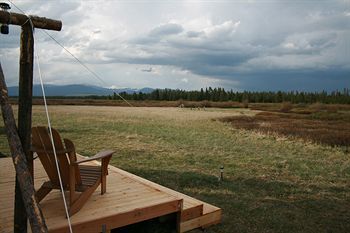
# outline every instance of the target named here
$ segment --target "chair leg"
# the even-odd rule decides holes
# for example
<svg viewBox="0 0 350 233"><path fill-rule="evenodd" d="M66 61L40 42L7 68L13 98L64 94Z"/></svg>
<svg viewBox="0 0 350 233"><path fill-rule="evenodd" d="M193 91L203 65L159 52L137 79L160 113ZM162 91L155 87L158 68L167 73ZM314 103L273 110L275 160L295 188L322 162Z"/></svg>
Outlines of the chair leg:
<svg viewBox="0 0 350 233"><path fill-rule="evenodd" d="M52 190L51 183L49 182L44 182L40 188L36 191L36 197L38 202L39 202Z"/></svg>
<svg viewBox="0 0 350 233"><path fill-rule="evenodd" d="M87 189L76 198L74 202L70 205L69 214L69 216L71 216L78 212L83 206L89 198L97 188L100 183L101 182L96 182L95 184Z"/></svg>
<svg viewBox="0 0 350 233"><path fill-rule="evenodd" d="M106 194L106 177L108 174L108 164L110 160L112 155L109 156L104 158L103 158L101 162L101 194L102 196L105 192Z"/></svg>
<svg viewBox="0 0 350 233"><path fill-rule="evenodd" d="M102 196L105 192L106 194L106 175L102 175L101 180L101 194Z"/></svg>

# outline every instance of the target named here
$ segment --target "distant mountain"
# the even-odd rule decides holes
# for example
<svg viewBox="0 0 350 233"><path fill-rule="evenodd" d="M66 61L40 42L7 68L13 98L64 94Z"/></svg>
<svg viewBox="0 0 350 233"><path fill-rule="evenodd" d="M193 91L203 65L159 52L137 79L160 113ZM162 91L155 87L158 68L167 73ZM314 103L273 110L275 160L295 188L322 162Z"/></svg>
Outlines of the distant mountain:
<svg viewBox="0 0 350 233"><path fill-rule="evenodd" d="M66 85L62 86L56 85L45 85L45 92L46 96L78 96L101 95L113 95L114 92L121 93L121 92L134 93L142 92L143 93L150 93L155 89L149 88L136 89L126 88L116 89L106 88L95 86L83 85L75 84L73 85ZM40 85L33 85L33 96L42 96L42 91ZM18 96L18 86L8 87L9 96Z"/></svg>

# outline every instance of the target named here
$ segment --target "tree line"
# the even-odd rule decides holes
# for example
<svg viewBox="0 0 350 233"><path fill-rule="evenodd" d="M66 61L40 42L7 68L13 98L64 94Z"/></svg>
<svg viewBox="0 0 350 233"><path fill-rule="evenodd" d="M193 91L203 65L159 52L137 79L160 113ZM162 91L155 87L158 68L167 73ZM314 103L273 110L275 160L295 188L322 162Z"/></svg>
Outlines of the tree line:
<svg viewBox="0 0 350 233"><path fill-rule="evenodd" d="M243 103L278 103L289 102L294 104L303 103L310 104L314 103L337 104L350 104L350 89L345 88L341 91L338 90L330 92L325 91L319 92L314 92L292 91L288 92L278 91L244 91L242 92L230 90L228 91L223 88L213 88L210 87L206 88L202 88L199 90L195 90L189 91L177 89L156 89L149 93L138 92L132 93L122 92L118 94L127 100L144 101L148 100L153 101L205 101L222 102L231 101ZM117 93L114 93L109 95L66 96L48 96L47 99L80 99L121 100ZM35 96L32 98L41 98L43 97Z"/></svg>
<svg viewBox="0 0 350 233"><path fill-rule="evenodd" d="M118 94L128 100L144 100L167 101L177 101L181 100L188 101L209 101L218 102L233 101L238 102L261 103L280 103L284 102L299 103L317 103L315 102L331 104L350 104L350 92L348 88L345 88L341 91L337 90L337 91L328 92L324 91L320 92L305 92L295 91L285 92L279 91L275 92L271 91L247 91L241 92L230 90L228 91L223 88L208 88L189 91L177 89L157 89L149 93L129 93L123 92ZM121 98L115 93L112 95L107 96L108 99L117 100Z"/></svg>

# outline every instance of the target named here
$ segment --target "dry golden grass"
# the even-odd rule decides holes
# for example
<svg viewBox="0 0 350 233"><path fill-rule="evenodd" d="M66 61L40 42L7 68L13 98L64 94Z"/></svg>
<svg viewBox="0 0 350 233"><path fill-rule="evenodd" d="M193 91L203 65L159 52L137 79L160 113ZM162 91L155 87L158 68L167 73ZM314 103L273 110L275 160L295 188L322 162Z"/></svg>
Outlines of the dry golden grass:
<svg viewBox="0 0 350 233"><path fill-rule="evenodd" d="M185 100L171 101L141 100L127 100L131 105L135 107L178 107L182 105L187 108L205 107L218 108L240 108L246 105L245 103L241 103L233 101L216 102L212 101L183 101ZM90 106L123 106L128 108L129 104L122 100L117 100L95 99L85 99L73 98L71 99L67 98L60 99L50 98L46 101L50 105L68 105L83 106L81 105ZM33 98L33 105L43 105L43 101L42 98ZM11 98L11 103L16 105L18 100L15 98Z"/></svg>
<svg viewBox="0 0 350 233"><path fill-rule="evenodd" d="M292 139L288 137L276 137L259 132L236 129L228 123L212 120L232 116L253 116L260 112L247 109L216 109L196 110L176 108L142 108L79 106L49 106L52 124L65 138L70 138L75 142L78 152L84 155L92 155L103 148L110 148L117 151L112 160L112 164L140 176L220 207L223 209L223 224L208 228L207 233L263 232L350 232L350 188L349 184L350 174L350 156L339 148ZM45 125L46 121L42 105L33 108L33 125ZM2 122L0 122L0 152L8 155L8 148L4 133ZM218 182L219 169L221 165L225 166L224 182ZM323 119L329 117L330 113L313 115ZM271 122L262 122L261 127L268 127ZM334 117L342 118L338 111ZM152 233L159 232L155 229Z"/></svg>

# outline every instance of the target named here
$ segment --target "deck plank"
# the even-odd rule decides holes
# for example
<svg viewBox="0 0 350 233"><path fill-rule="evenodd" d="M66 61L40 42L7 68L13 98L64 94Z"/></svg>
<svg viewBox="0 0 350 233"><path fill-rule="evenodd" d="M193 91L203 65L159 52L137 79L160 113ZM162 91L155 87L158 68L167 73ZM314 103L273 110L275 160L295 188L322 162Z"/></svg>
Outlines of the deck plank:
<svg viewBox="0 0 350 233"><path fill-rule="evenodd" d="M137 176L115 167L109 166L109 174L107 178L107 191L104 195L100 195L99 187L92 195L80 211L71 217L74 232L97 232L101 231L101 225L106 223L107 229L111 229L119 227L171 213L178 212L182 209L180 216L180 232L184 232L199 227L205 227L220 222L221 218L221 209L198 200ZM12 232L13 225L14 175L14 169L11 158L2 158L0 161L0 186L2 191L0 194L0 232ZM65 214L61 193L57 190L53 190L40 203L47 224L50 232L58 233L67 231L67 221ZM35 160L34 164L35 168L35 186L37 190L42 183L48 179L44 170L39 160ZM67 199L69 193L65 192Z"/></svg>

